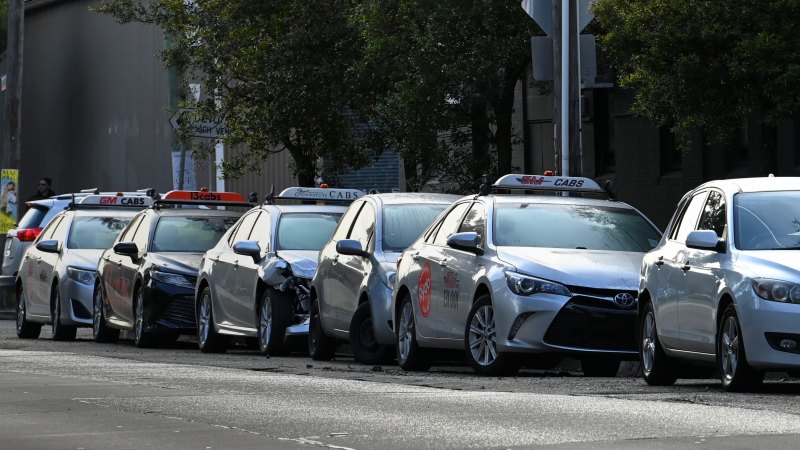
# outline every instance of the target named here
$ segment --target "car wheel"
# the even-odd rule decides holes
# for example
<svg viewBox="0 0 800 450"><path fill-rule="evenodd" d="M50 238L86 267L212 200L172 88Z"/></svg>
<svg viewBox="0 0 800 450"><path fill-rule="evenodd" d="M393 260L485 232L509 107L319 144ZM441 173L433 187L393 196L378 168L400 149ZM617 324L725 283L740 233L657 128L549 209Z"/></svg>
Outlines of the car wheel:
<svg viewBox="0 0 800 450"><path fill-rule="evenodd" d="M222 353L226 351L228 346L228 337L221 335L214 330L214 319L212 307L211 296L209 287L205 287L201 295L200 302L198 306L197 316L198 320L197 333L198 346L202 353Z"/></svg>
<svg viewBox="0 0 800 450"><path fill-rule="evenodd" d="M489 295L482 295L473 305L468 314L464 340L467 360L476 372L485 375L512 375L518 371L522 362L522 356L499 352L496 343L496 325L493 306Z"/></svg>
<svg viewBox="0 0 800 450"><path fill-rule="evenodd" d="M51 314L51 321L52 339L58 341L73 341L76 337L77 327L64 325L61 323L62 313L62 307L59 288L56 284L53 288Z"/></svg>
<svg viewBox="0 0 800 450"><path fill-rule="evenodd" d="M429 369L431 365L430 357L426 351L418 346L416 338L416 331L413 307L410 296L406 294L402 301L398 323L396 330L397 336L397 359L400 366L403 370L410 371L425 371Z"/></svg>
<svg viewBox="0 0 800 450"><path fill-rule="evenodd" d="M259 323L258 332L259 348L261 352L266 355L278 355L286 352L285 337L286 329L289 323L291 317L291 313L289 301L276 290L271 288L267 288L262 296L259 311Z"/></svg>
<svg viewBox="0 0 800 450"><path fill-rule="evenodd" d="M349 337L350 345L356 361L368 365L382 364L391 360L393 351L392 347L381 345L376 341L370 307L368 302L363 302L356 310L352 318L349 330Z"/></svg>
<svg viewBox="0 0 800 450"><path fill-rule="evenodd" d="M134 305L134 342L137 348L145 348L153 346L154 342L154 337L153 333L146 331L146 324L144 320L144 310L145 306L143 293L144 289L140 288L136 290Z"/></svg>
<svg viewBox="0 0 800 450"><path fill-rule="evenodd" d="M34 323L27 320L26 301L26 296L21 286L17 293L16 316L16 330L18 338L25 339L37 339L41 332L41 324Z"/></svg>
<svg viewBox="0 0 800 450"><path fill-rule="evenodd" d="M336 341L327 335L321 325L319 301L315 300L312 305L310 313L310 317L308 341L308 348L311 359L319 361L327 361L332 359L335 354Z"/></svg>
<svg viewBox="0 0 800 450"><path fill-rule="evenodd" d="M727 391L745 391L753 389L763 382L764 372L754 370L747 362L745 348L740 325L735 308L731 303L724 311L717 336L717 362L723 387Z"/></svg>
<svg viewBox="0 0 800 450"><path fill-rule="evenodd" d="M678 362L674 359L665 354L658 338L656 320L652 303L648 303L644 315L641 320L640 325L640 357L643 375L644 379L647 384L654 386L666 386L674 384L677 379L677 372Z"/></svg>
<svg viewBox="0 0 800 450"><path fill-rule="evenodd" d="M588 377L616 377L620 366L620 360L607 357L585 357L581 359L582 373Z"/></svg>
<svg viewBox="0 0 800 450"><path fill-rule="evenodd" d="M119 337L119 330L111 328L106 324L105 317L102 289L99 284L95 288L93 298L93 338L96 343L107 343L116 342Z"/></svg>

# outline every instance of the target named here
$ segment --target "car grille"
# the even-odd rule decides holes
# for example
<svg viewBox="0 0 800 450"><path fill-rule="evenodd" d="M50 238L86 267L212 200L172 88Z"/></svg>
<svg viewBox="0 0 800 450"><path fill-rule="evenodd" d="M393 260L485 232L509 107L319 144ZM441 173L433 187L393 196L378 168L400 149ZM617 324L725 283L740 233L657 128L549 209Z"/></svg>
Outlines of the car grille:
<svg viewBox="0 0 800 450"><path fill-rule="evenodd" d="M194 308L194 298L190 296L188 297L172 297L169 302L160 315L156 324L170 328L196 328L196 322Z"/></svg>
<svg viewBox="0 0 800 450"><path fill-rule="evenodd" d="M636 308L623 308L616 305L613 300L614 295L625 292L636 296L635 292L617 291L604 292L603 298L584 295L576 295L562 308L551 323L544 337L544 342L551 345L584 349L614 351L636 351Z"/></svg>

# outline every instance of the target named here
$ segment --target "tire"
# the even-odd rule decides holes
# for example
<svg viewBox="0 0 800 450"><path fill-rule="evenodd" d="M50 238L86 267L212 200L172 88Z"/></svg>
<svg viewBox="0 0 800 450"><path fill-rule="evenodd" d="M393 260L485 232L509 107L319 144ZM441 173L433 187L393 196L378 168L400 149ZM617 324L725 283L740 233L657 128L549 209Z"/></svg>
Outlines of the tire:
<svg viewBox="0 0 800 450"><path fill-rule="evenodd" d="M522 355L498 352L496 344L496 328L493 307L489 295L482 295L474 303L468 314L467 319L464 338L466 357L469 363L476 372L483 375L512 375L518 371L522 362Z"/></svg>
<svg viewBox="0 0 800 450"><path fill-rule="evenodd" d="M102 287L98 284L95 288L93 296L93 340L98 343L111 343L116 342L119 338L120 331L118 329L114 329L106 325L104 304L102 291Z"/></svg>
<svg viewBox="0 0 800 450"><path fill-rule="evenodd" d="M146 331L146 325L144 319L144 297L143 290L140 286L136 291L134 298L134 342L136 347L141 348L145 348L152 347L155 342L155 337L153 333Z"/></svg>
<svg viewBox="0 0 800 450"><path fill-rule="evenodd" d="M640 334L639 353L643 376L646 383L653 386L666 386L673 385L678 377L678 361L668 356L664 351L658 338L656 320L654 310L652 303L648 303L645 310L645 313L640 322Z"/></svg>
<svg viewBox="0 0 800 450"><path fill-rule="evenodd" d="M366 365L370 365L383 364L391 360L393 356L393 347L382 345L376 341L370 307L368 302L363 302L356 310L352 318L349 330L349 338L351 349L356 361Z"/></svg>
<svg viewBox="0 0 800 450"><path fill-rule="evenodd" d="M259 304L258 323L258 333L259 349L262 354L275 356L285 354L287 350L286 346L285 337L286 329L290 322L292 312L290 303L288 299L273 288L267 288L263 294Z"/></svg>
<svg viewBox="0 0 800 450"><path fill-rule="evenodd" d="M57 284L53 288L51 307L51 321L52 339L56 341L74 341L76 337L77 327L75 326L69 326L61 324L62 311L62 307L59 288Z"/></svg>
<svg viewBox="0 0 800 450"><path fill-rule="evenodd" d="M620 367L620 360L607 357L598 357L585 357L581 359L582 373L587 377L616 377Z"/></svg>
<svg viewBox="0 0 800 450"><path fill-rule="evenodd" d="M410 371L427 371L431 365L431 361L428 353L423 349L418 346L416 336L416 328L412 302L409 294L406 294L401 303L396 330L397 342L396 346L398 363L403 370Z"/></svg>
<svg viewBox="0 0 800 450"><path fill-rule="evenodd" d="M747 362L745 347L737 314L734 305L730 303L724 311L717 335L717 363L723 387L727 391L736 392L749 391L759 386L763 382L764 372L754 370Z"/></svg>
<svg viewBox="0 0 800 450"><path fill-rule="evenodd" d="M200 297L200 301L197 308L197 336L198 346L201 352L206 353L223 353L227 350L229 338L220 334L215 331L214 326L213 306L211 300L210 288L206 286L202 292Z"/></svg>
<svg viewBox="0 0 800 450"><path fill-rule="evenodd" d="M328 361L334 358L335 353L336 341L327 335L321 325L319 301L315 300L312 305L310 313L310 318L308 340L308 348L309 354L313 360L320 361Z"/></svg>
<svg viewBox="0 0 800 450"><path fill-rule="evenodd" d="M16 330L18 338L23 339L37 339L41 332L41 324L34 323L27 320L26 299L26 296L21 286L17 292L16 317Z"/></svg>

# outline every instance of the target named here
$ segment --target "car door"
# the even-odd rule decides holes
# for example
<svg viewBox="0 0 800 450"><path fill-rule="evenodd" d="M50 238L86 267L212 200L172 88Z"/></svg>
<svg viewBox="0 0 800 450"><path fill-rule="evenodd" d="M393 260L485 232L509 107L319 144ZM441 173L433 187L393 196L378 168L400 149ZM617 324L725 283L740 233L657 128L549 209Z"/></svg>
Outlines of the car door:
<svg viewBox="0 0 800 450"><path fill-rule="evenodd" d="M369 259L362 256L338 254L334 257L334 262L340 282L336 285L337 289L329 299L337 314L337 322L343 331L348 332L353 315L358 304L359 289L365 276L369 273L371 264ZM358 241L364 251L371 253L374 246L374 233L376 225L376 210L371 202L365 201L356 219L348 236L349 239Z"/></svg>
<svg viewBox="0 0 800 450"><path fill-rule="evenodd" d="M55 281L55 268L62 254L63 250L57 253L43 252L39 252L40 257L37 263L39 274L39 300L43 303L49 314L52 292L52 288ZM64 249L68 229L74 216L74 212L65 212L49 239L57 241L60 249Z"/></svg>
<svg viewBox="0 0 800 450"><path fill-rule="evenodd" d="M445 326L445 337L452 339L463 340L465 332L465 326L468 314L471 307L471 298L476 289L476 279L475 274L480 270L481 262L481 257L475 253L456 249L446 246L442 251L446 262L442 267L441 315ZM486 207L483 202L475 201L471 206L457 232L476 232L482 239L480 247L484 249L486 232Z"/></svg>
<svg viewBox="0 0 800 450"><path fill-rule="evenodd" d="M679 310L679 328L684 350L711 354L715 353L716 323L715 299L719 286L719 282L723 279L721 265L724 255L714 250L689 248L684 246L680 253L680 259L684 261L682 286L685 286L678 300ZM727 230L725 197L720 191L711 190L706 199L700 219L696 227L697 230L714 230L720 239L726 239Z"/></svg>
<svg viewBox="0 0 800 450"><path fill-rule="evenodd" d="M41 268L41 260L44 253L36 248L36 244L42 241L51 239L63 218L63 214L54 219L42 232L37 240L29 248L26 252L23 258L23 267L20 268L23 282L23 289L26 294L27 309L29 314L37 316L50 316L49 303L49 296L45 297L43 293L46 291L44 278L46 277Z"/></svg>
<svg viewBox="0 0 800 450"><path fill-rule="evenodd" d="M223 325L254 330L255 325L252 320L253 302L252 296L244 297L248 292L246 285L247 279L246 275L250 271L240 270L240 263L251 257L237 254L233 251L233 246L238 242L248 240L261 210L254 210L243 216L235 232L231 237L228 248L220 254L214 265L216 292L214 309L217 323Z"/></svg>
<svg viewBox="0 0 800 450"><path fill-rule="evenodd" d="M132 237L132 242L137 245L138 253L137 257L124 256L120 255L117 278L119 283L119 294L116 310L121 319L133 325L134 319L134 312L133 301L135 294L135 284L137 275L147 253L151 235L152 223L155 216L148 214L144 214L140 223Z"/></svg>
<svg viewBox="0 0 800 450"><path fill-rule="evenodd" d="M113 246L111 250L106 251L99 262L100 266L98 270L102 275L103 288L106 296L106 300L110 308L108 316L109 319L120 319L119 310L124 293L122 287L119 276L123 258L130 258L113 252ZM133 237L144 217L145 212L136 216L128 226L122 232L115 242L115 244L122 242L133 242Z"/></svg>
<svg viewBox="0 0 800 450"><path fill-rule="evenodd" d="M411 254L412 258L417 258L420 266L420 274L418 279L416 305L418 310L416 316L419 332L426 337L444 338L451 335L450 328L456 325L448 323L449 316L444 306L445 276L448 263L447 247L447 238L458 230L465 214L470 206L470 201L456 204L443 218L441 224L436 231L431 244L423 246L417 254Z"/></svg>
<svg viewBox="0 0 800 450"><path fill-rule="evenodd" d="M360 212L366 201L357 201L350 205L340 221L331 239L320 251L319 263L315 277L315 284L319 303L321 323L327 333L335 332L341 337L348 331L347 325L342 323L340 317L341 298L348 290L345 279L344 268L340 263L342 256L336 250L336 243L341 240L347 239Z"/></svg>
<svg viewBox="0 0 800 450"><path fill-rule="evenodd" d="M695 229L707 195L707 191L703 191L692 196L682 214L674 233L667 240L659 256L659 261L663 263L660 267L662 286L653 290L653 301L660 338L668 347L677 348L682 348L682 340L680 332L680 317L681 313L679 300L686 290L685 279L685 242L689 232Z"/></svg>

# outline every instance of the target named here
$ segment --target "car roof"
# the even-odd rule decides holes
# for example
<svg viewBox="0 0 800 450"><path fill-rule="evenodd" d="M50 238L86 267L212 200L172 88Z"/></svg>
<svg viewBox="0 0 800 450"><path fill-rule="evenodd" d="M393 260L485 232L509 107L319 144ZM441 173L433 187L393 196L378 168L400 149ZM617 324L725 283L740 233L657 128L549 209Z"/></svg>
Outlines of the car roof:
<svg viewBox="0 0 800 450"><path fill-rule="evenodd" d="M421 193L417 192L409 193L388 193L370 194L361 198L368 199L372 198L378 200L384 204L449 204L454 202L463 197L459 195L436 193Z"/></svg>
<svg viewBox="0 0 800 450"><path fill-rule="evenodd" d="M800 190L800 177L771 177L760 177L716 180L705 183L695 188L692 192L709 187L713 187L721 189L725 191L740 192L758 192L781 191L795 191Z"/></svg>
<svg viewBox="0 0 800 450"><path fill-rule="evenodd" d="M630 205L624 202L578 197L569 197L549 195L518 195L514 194L508 195L499 195L495 194L487 197L493 198L496 204L510 204L529 203L573 205L590 206L607 207L627 209L635 209ZM467 198L475 198L475 196L471 196Z"/></svg>
<svg viewBox="0 0 800 450"><path fill-rule="evenodd" d="M218 210L214 209L189 208L152 208L158 215L167 216L195 217L199 216L226 217L237 217L242 215L245 211Z"/></svg>
<svg viewBox="0 0 800 450"><path fill-rule="evenodd" d="M93 209L83 209L73 210L76 217L114 217L118 216L133 217L143 209L138 208L113 208L103 209L95 208Z"/></svg>
<svg viewBox="0 0 800 450"><path fill-rule="evenodd" d="M279 205L272 204L270 205L263 205L259 208L266 210L273 208L283 213L304 212L317 212L338 213L342 213L347 209L347 205L318 205L314 204L294 205L287 205L283 204Z"/></svg>

